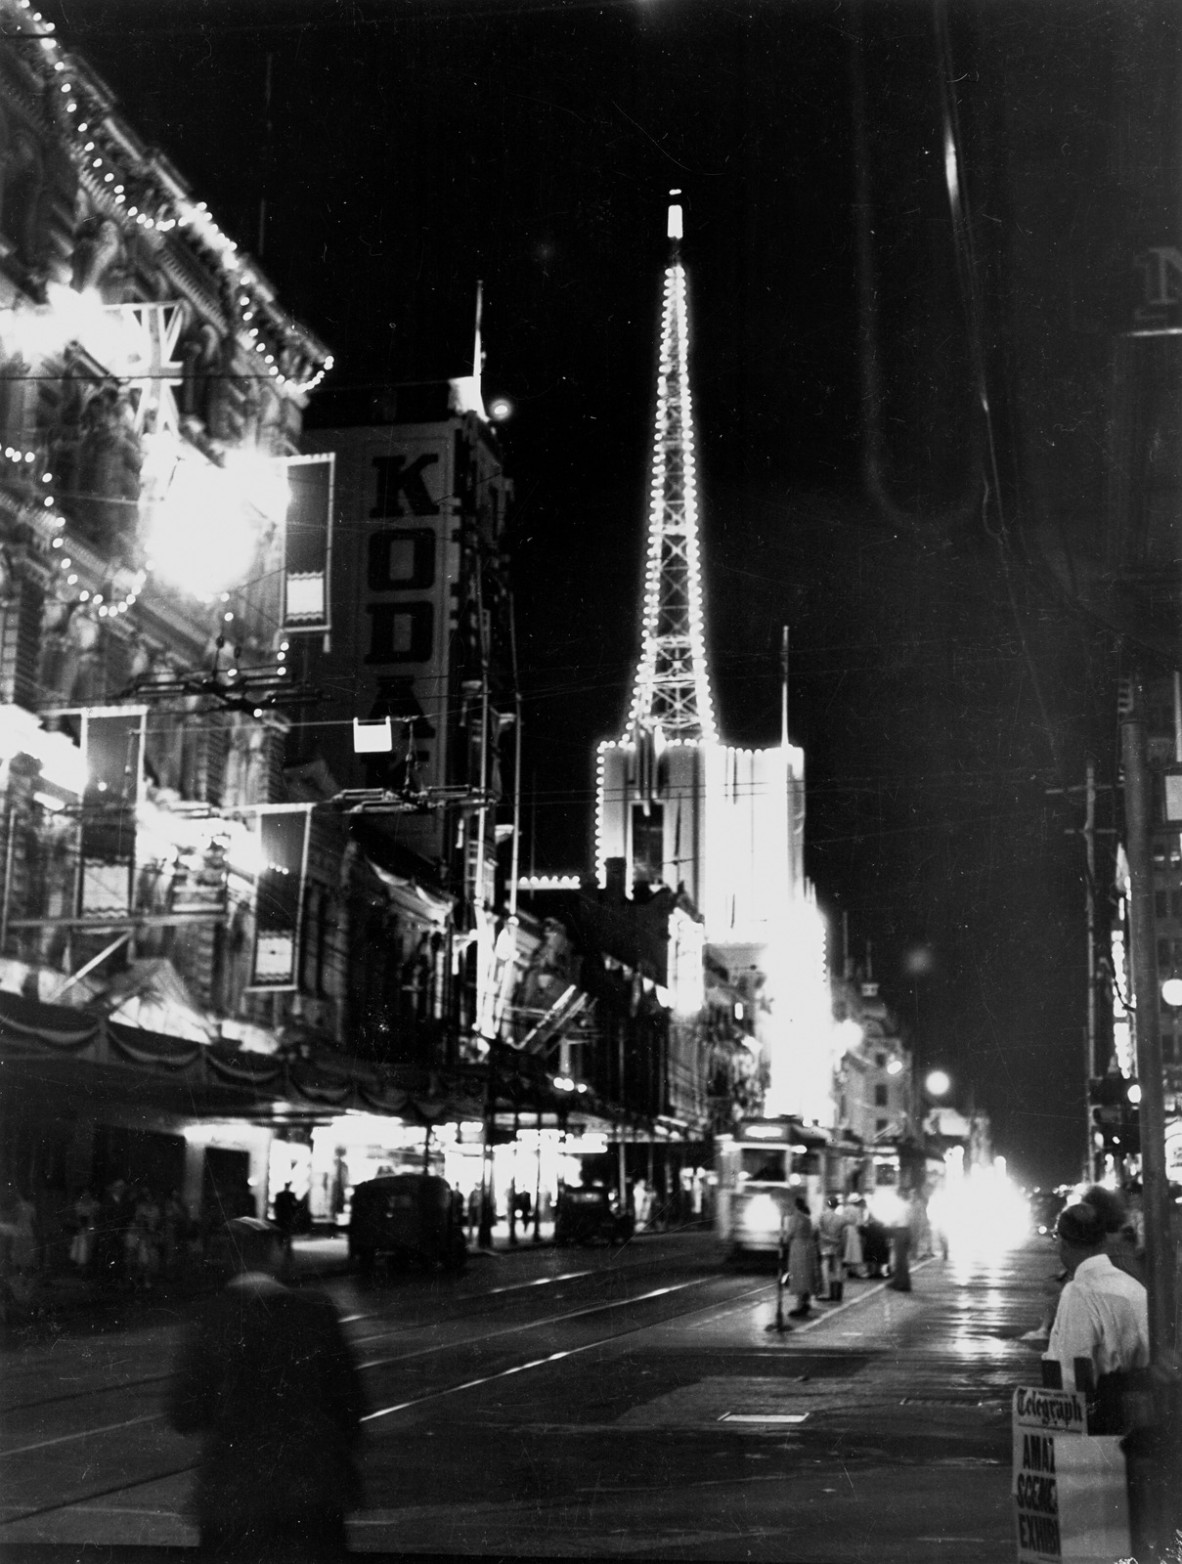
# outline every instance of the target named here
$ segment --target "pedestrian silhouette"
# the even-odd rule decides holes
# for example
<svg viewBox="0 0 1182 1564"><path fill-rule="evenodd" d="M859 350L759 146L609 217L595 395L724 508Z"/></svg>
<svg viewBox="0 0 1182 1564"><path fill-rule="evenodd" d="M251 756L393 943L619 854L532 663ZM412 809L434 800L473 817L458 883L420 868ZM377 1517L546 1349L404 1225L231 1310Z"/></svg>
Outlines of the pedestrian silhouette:
<svg viewBox="0 0 1182 1564"><path fill-rule="evenodd" d="M290 1255L292 1247L292 1237L295 1227L298 1202L289 1181L274 1197L274 1221L281 1237L285 1252Z"/></svg>
<svg viewBox="0 0 1182 1564"><path fill-rule="evenodd" d="M340 1559L345 1553L345 1514L360 1498L356 1453L360 1427L361 1399L357 1373L333 1305L324 1294L291 1290L276 1279L283 1258L280 1234L257 1218L238 1218L227 1223L228 1254L235 1273L208 1305L180 1356L167 1408L173 1428L204 1438L194 1498L202 1552L207 1559L279 1562Z"/></svg>

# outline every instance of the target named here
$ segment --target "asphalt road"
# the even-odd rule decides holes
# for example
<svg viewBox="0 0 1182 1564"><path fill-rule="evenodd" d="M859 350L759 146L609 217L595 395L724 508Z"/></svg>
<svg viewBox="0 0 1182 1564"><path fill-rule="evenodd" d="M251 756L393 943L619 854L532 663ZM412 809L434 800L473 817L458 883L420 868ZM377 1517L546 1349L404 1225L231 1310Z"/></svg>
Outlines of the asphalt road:
<svg viewBox="0 0 1182 1564"><path fill-rule="evenodd" d="M966 1253L916 1267L910 1294L865 1281L850 1284L845 1301L780 1334L773 1274L729 1269L709 1234L650 1235L619 1250L533 1249L473 1260L463 1277L399 1275L364 1288L347 1276L323 1282L343 1314L367 1392L366 1504L349 1522L353 1551L395 1555L809 1561L1010 1564L1016 1554L1010 1503L1010 1395L1017 1384L1038 1382L1037 1350L1019 1338L1038 1321L1053 1260L1044 1238L988 1259ZM184 1511L198 1447L166 1427L160 1403L186 1313L158 1305L101 1320L78 1317L50 1337L10 1347L3 1364L0 1446L0 1557L43 1561L183 1558L196 1539Z"/></svg>

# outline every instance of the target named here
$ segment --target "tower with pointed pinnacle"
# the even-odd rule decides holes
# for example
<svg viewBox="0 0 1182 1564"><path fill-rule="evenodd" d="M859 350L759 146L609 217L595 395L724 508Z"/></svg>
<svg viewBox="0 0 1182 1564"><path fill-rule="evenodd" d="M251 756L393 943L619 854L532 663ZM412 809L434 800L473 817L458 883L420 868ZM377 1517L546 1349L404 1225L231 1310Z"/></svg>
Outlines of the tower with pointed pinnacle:
<svg viewBox="0 0 1182 1564"><path fill-rule="evenodd" d="M624 886L681 888L706 919L709 938L758 941L802 884L800 843L803 829L803 754L786 742L765 751L725 747L718 736L707 656L694 419L690 378L690 317L686 268L682 257L683 209L680 190L670 193L651 457L639 647L623 734L599 751L596 868L600 884L623 868Z"/></svg>
<svg viewBox="0 0 1182 1564"><path fill-rule="evenodd" d="M652 455L641 649L635 675L626 734L646 728L670 738L715 740L716 735L704 640L697 484L689 368L689 339L686 276L681 257L683 221L679 190L672 190L668 218L669 257L665 272Z"/></svg>
<svg viewBox="0 0 1182 1564"><path fill-rule="evenodd" d="M595 866L598 883L608 897L644 897L661 888L679 894L669 928L668 981L674 1013L688 1013L679 997L695 970L701 983L703 940L722 963L759 986L760 1047L771 1063L767 1110L824 1115L832 1081L830 1058L821 1040L832 1026L823 925L803 870L804 754L788 741L786 715L779 745L745 749L724 744L717 731L707 656L694 424L690 380L690 324L680 191L671 192L654 417L639 649L623 733L598 748Z"/></svg>

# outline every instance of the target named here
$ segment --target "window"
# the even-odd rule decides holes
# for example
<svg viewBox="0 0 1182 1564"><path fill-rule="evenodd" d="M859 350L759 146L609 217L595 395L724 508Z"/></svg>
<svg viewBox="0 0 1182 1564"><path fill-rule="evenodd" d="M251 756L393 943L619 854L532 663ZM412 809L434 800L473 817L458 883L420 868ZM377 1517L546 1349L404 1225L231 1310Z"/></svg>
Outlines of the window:
<svg viewBox="0 0 1182 1564"><path fill-rule="evenodd" d="M740 1177L745 1180L782 1183L786 1182L785 1153L784 1148L743 1148L741 1152L741 1162Z"/></svg>
<svg viewBox="0 0 1182 1564"><path fill-rule="evenodd" d="M874 1103L876 1107L886 1107L888 1104L888 1087L884 1084L877 1084L874 1088Z"/></svg>
<svg viewBox="0 0 1182 1564"><path fill-rule="evenodd" d="M632 812L632 860L634 881L649 884L659 883L663 878L664 850L663 806L652 802L647 809L641 804L634 805Z"/></svg>

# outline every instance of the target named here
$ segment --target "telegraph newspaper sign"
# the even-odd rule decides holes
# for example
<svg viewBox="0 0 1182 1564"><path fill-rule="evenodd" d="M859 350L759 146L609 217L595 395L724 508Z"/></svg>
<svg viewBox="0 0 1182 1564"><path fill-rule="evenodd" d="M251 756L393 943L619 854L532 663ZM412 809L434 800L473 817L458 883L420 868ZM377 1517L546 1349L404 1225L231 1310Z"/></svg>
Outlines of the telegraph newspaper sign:
<svg viewBox="0 0 1182 1564"><path fill-rule="evenodd" d="M1015 1390L1013 1402L1013 1492L1018 1564L1072 1564L1076 1561L1102 1561L1108 1564L1130 1553L1125 1461L1118 1436L1088 1435L1086 1397L1073 1391L1025 1387Z"/></svg>

